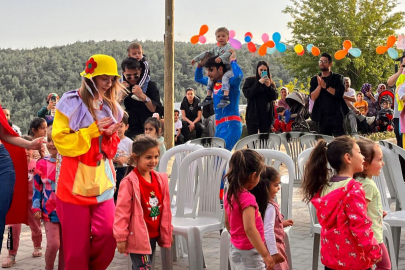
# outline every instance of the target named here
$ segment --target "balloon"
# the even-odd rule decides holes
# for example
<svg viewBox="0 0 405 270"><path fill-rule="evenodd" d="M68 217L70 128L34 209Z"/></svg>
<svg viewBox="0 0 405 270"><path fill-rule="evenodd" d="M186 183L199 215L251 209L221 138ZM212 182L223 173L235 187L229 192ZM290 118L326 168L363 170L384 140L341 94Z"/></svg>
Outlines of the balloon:
<svg viewBox="0 0 405 270"><path fill-rule="evenodd" d="M356 57L360 57L361 55L361 50L357 48L352 48L347 51L353 56Z"/></svg>
<svg viewBox="0 0 405 270"><path fill-rule="evenodd" d="M264 44L261 46L260 47L258 51L258 53L260 56L264 56L266 54L267 50L267 46Z"/></svg>
<svg viewBox="0 0 405 270"><path fill-rule="evenodd" d="M398 54L397 50L393 49L394 48L389 48L388 51L389 56L393 59L394 59L398 58Z"/></svg>
<svg viewBox="0 0 405 270"><path fill-rule="evenodd" d="M304 55L305 51L303 50L299 53L297 54L300 56Z"/></svg>
<svg viewBox="0 0 405 270"><path fill-rule="evenodd" d="M251 41L252 38L249 36L245 36L245 38L244 39L246 43L252 42Z"/></svg>
<svg viewBox="0 0 405 270"><path fill-rule="evenodd" d="M200 34L200 36L206 34L207 33L209 29L207 25L202 25L200 28L199 36Z"/></svg>
<svg viewBox="0 0 405 270"><path fill-rule="evenodd" d="M351 49L352 47L352 42L349 40L345 40L343 43L343 47L347 50Z"/></svg>
<svg viewBox="0 0 405 270"><path fill-rule="evenodd" d="M336 60L340 60L344 58L347 54L348 51L346 50L340 50L336 52L334 56Z"/></svg>
<svg viewBox="0 0 405 270"><path fill-rule="evenodd" d="M275 47L275 45L274 41L270 40L271 41L267 41L265 44L266 46L271 48Z"/></svg>
<svg viewBox="0 0 405 270"><path fill-rule="evenodd" d="M380 46L376 48L377 55L378 54L384 54L386 51L387 53L388 47L386 46Z"/></svg>
<svg viewBox="0 0 405 270"><path fill-rule="evenodd" d="M245 32L245 37L248 36L250 36L251 39L253 36L251 32L247 32L246 34Z"/></svg>
<svg viewBox="0 0 405 270"><path fill-rule="evenodd" d="M281 34L279 32L275 32L272 37L274 42L277 44L278 43L280 43L281 39Z"/></svg>
<svg viewBox="0 0 405 270"><path fill-rule="evenodd" d="M242 44L241 43L241 42L235 39L231 38L229 40L230 45L235 49L237 50L241 49Z"/></svg>
<svg viewBox="0 0 405 270"><path fill-rule="evenodd" d="M256 47L254 43L250 42L248 44L248 50L253 53L256 52Z"/></svg>
<svg viewBox="0 0 405 270"><path fill-rule="evenodd" d="M266 33L265 32L262 36L262 40L265 44L268 40L269 42L269 35Z"/></svg>
<svg viewBox="0 0 405 270"><path fill-rule="evenodd" d="M206 42L206 38L202 35L200 36L199 37L199 42L203 44Z"/></svg>
<svg viewBox="0 0 405 270"><path fill-rule="evenodd" d="M313 47L315 46L312 44L308 44L306 48L308 50L306 51L311 51L312 50L312 46Z"/></svg>
<svg viewBox="0 0 405 270"><path fill-rule="evenodd" d="M299 44L294 47L294 51L298 54L302 52L304 50L302 45L300 44Z"/></svg>
<svg viewBox="0 0 405 270"><path fill-rule="evenodd" d="M320 53L320 49L319 48L314 46L311 44L312 45L311 49L311 53L315 56L318 56Z"/></svg>
<svg viewBox="0 0 405 270"><path fill-rule="evenodd" d="M229 38L231 39L235 37L235 35L236 35L234 30L230 30L229 33Z"/></svg>
<svg viewBox="0 0 405 270"><path fill-rule="evenodd" d="M267 50L267 54L271 54L270 55L274 53L277 49L276 50L276 46L275 46L271 48L268 47Z"/></svg>
<svg viewBox="0 0 405 270"><path fill-rule="evenodd" d="M389 48L393 46L397 40L395 36L389 36L387 40L387 47L389 47Z"/></svg>
<svg viewBox="0 0 405 270"><path fill-rule="evenodd" d="M197 44L199 41L199 35L194 35L196 36L191 37L190 42L193 44Z"/></svg>
<svg viewBox="0 0 405 270"><path fill-rule="evenodd" d="M278 43L277 45L276 43L276 47L278 51L282 53L286 51L286 45L282 43Z"/></svg>

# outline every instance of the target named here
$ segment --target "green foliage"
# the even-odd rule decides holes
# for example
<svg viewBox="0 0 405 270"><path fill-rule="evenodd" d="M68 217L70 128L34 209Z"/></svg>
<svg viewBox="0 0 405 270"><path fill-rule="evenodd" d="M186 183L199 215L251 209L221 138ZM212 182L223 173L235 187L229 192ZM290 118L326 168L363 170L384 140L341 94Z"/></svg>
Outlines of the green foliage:
<svg viewBox="0 0 405 270"><path fill-rule="evenodd" d="M396 137L394 132L385 131L383 132L378 132L367 135L365 137L371 140L376 141L384 140Z"/></svg>
<svg viewBox="0 0 405 270"><path fill-rule="evenodd" d="M42 106L46 106L45 99L50 92L57 92L61 97L64 92L80 87L81 80L79 73L83 71L85 63L92 54L105 54L113 56L117 61L120 69L120 63L127 55L127 47L130 41L106 41L98 42L90 41L88 42L78 42L70 45L48 48L37 48L30 50L22 50L0 49L0 102L2 106L11 109L11 115L13 123L19 126L25 134L30 122ZM194 74L195 68L190 63L192 58L213 45L194 45L183 42L175 42L175 101L180 102L183 98L188 87L196 88L198 96L205 96L205 88L194 81ZM238 62L246 76L254 75L258 60L265 60L269 62L271 75L276 82L282 80L287 82L293 79L289 72L285 70L280 60L282 55L276 54L263 57L250 53L245 47L237 52ZM142 43L144 53L147 55L151 71L151 79L156 82L161 95L162 101L164 96L164 42L146 41ZM241 94L241 104L246 103L246 99Z"/></svg>
<svg viewBox="0 0 405 270"><path fill-rule="evenodd" d="M380 55L376 54L376 46L385 45L388 36L395 35L395 31L405 26L404 12L392 12L400 0L327 0L323 1L291 0L292 4L283 11L292 16L293 20L287 24L292 32L293 37L289 44L302 44L305 49L307 44L313 44L320 48L321 52L327 52L333 56L335 52L342 49L343 40L351 40L354 48L360 48L362 52L361 58L354 58L349 56L339 61L334 60L332 70L345 76L350 77L354 88L359 90L363 83L368 82L375 86L384 81L394 72L394 61L386 54ZM303 56L299 56L292 50L288 50L283 60L287 68L299 79L304 81L315 74L319 73L318 62L319 58L307 52Z"/></svg>

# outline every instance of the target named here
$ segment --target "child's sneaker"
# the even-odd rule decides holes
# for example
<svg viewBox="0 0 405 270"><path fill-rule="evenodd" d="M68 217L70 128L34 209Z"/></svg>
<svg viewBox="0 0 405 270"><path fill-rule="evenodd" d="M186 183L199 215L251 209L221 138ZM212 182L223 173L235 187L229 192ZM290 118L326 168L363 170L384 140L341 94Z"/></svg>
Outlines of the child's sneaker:
<svg viewBox="0 0 405 270"><path fill-rule="evenodd" d="M213 103L213 100L211 96L207 96L203 101L198 104L198 106L205 106Z"/></svg>
<svg viewBox="0 0 405 270"><path fill-rule="evenodd" d="M375 116L371 117L366 117L366 121L368 125L372 125L373 124L375 120Z"/></svg>
<svg viewBox="0 0 405 270"><path fill-rule="evenodd" d="M220 101L220 103L216 106L219 108L223 108L229 105L230 103L229 96L223 96L223 97Z"/></svg>

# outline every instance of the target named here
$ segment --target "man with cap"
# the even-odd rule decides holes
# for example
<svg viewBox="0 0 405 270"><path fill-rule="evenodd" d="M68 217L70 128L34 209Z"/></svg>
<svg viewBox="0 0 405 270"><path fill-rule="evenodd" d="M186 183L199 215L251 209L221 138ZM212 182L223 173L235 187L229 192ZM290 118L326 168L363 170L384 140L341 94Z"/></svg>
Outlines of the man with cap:
<svg viewBox="0 0 405 270"><path fill-rule="evenodd" d="M37 113L37 116L46 119L46 116L54 116L55 112L55 108L59 100L59 98L58 94L54 93L50 93L47 97L46 100L47 106L43 106Z"/></svg>

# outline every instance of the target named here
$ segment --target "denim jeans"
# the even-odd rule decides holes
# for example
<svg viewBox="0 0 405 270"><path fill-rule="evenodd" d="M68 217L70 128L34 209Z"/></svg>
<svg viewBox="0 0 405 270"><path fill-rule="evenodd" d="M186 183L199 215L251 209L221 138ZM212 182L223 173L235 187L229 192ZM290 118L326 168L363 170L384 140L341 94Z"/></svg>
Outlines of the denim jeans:
<svg viewBox="0 0 405 270"><path fill-rule="evenodd" d="M15 181L16 176L15 175L14 166L9 154L3 144L0 144L0 254L3 240L3 236L5 227L5 222L7 213L11 205L12 200Z"/></svg>

